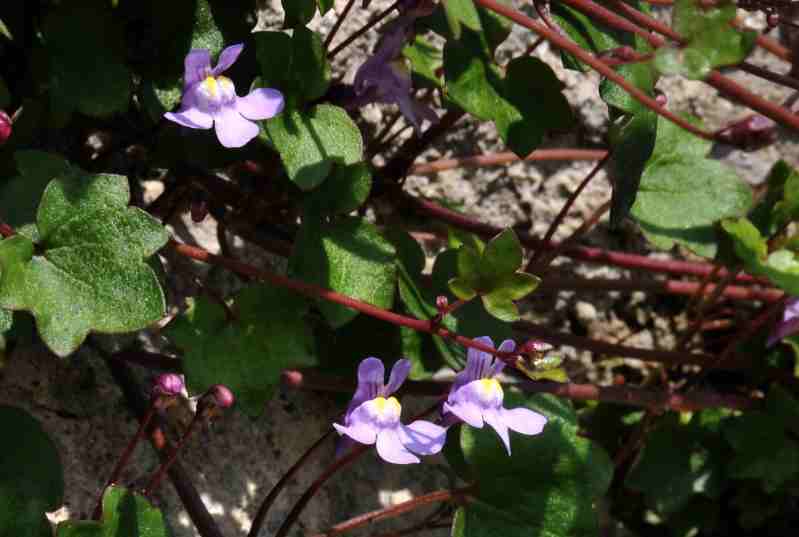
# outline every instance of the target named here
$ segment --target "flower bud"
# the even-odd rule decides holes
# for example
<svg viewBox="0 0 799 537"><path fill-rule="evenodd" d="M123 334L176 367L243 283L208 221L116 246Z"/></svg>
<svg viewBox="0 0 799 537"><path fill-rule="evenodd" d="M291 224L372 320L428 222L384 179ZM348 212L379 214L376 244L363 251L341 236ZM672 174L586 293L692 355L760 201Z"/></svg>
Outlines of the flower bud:
<svg viewBox="0 0 799 537"><path fill-rule="evenodd" d="M12 131L12 120L5 111L0 110L0 146L2 146L8 139L11 135Z"/></svg>
<svg viewBox="0 0 799 537"><path fill-rule="evenodd" d="M158 376L155 381L153 389L153 392L161 395L174 396L182 395L181 394L185 388L182 376L174 373L165 373Z"/></svg>
<svg viewBox="0 0 799 537"><path fill-rule="evenodd" d="M235 398L231 390L225 386L220 384L218 384L211 387L208 392L214 398L216 405L220 408L229 408L234 404Z"/></svg>
<svg viewBox="0 0 799 537"><path fill-rule="evenodd" d="M436 308L441 312L447 309L449 305L448 299L445 295L440 295L436 297Z"/></svg>
<svg viewBox="0 0 799 537"><path fill-rule="evenodd" d="M546 352L552 349L552 345L542 341L538 340L529 340L522 345L518 350L521 354L541 353Z"/></svg>

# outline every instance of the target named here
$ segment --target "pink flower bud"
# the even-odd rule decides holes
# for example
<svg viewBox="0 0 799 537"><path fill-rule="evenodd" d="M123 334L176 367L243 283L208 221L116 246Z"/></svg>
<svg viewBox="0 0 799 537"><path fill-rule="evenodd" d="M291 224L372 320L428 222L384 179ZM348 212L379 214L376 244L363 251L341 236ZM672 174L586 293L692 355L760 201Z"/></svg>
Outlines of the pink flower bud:
<svg viewBox="0 0 799 537"><path fill-rule="evenodd" d="M445 295L440 295L436 297L436 306L439 311L442 311L447 309L449 305L448 299Z"/></svg>
<svg viewBox="0 0 799 537"><path fill-rule="evenodd" d="M542 341L536 340L529 340L522 345L519 349L519 352L522 354L541 353L546 352L552 349L552 345Z"/></svg>
<svg viewBox="0 0 799 537"><path fill-rule="evenodd" d="M211 387L208 393L213 396L217 406L220 408L229 408L234 404L235 398L231 390L225 386L220 384L218 384Z"/></svg>
<svg viewBox="0 0 799 537"><path fill-rule="evenodd" d="M154 392L162 395L175 396L180 395L184 389L184 382L182 376L174 373L165 373L160 375L156 378L153 390Z"/></svg>
<svg viewBox="0 0 799 537"><path fill-rule="evenodd" d="M8 139L11 135L12 131L12 120L5 111L0 110L0 146L2 146Z"/></svg>

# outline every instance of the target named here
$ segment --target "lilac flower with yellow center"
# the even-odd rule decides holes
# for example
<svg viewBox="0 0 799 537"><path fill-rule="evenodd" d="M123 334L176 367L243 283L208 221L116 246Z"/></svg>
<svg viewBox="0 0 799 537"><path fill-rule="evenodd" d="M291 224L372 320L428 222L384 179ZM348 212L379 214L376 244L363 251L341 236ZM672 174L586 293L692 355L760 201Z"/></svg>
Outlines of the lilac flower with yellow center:
<svg viewBox="0 0 799 537"><path fill-rule="evenodd" d="M210 51L206 49L192 49L184 60L184 86L181 107L176 113L166 113L164 117L185 127L196 129L209 129L213 126L220 142L223 146L231 148L242 147L259 134L259 126L252 121L269 119L280 113L284 106L284 97L280 91L269 88L257 88L244 97L238 97L234 84L230 79L222 75L237 59L243 48L243 43L226 47L221 53L217 65L212 69Z"/></svg>
<svg viewBox="0 0 799 537"><path fill-rule="evenodd" d="M417 420L406 426L401 423L401 404L392 395L406 379L411 367L410 361L403 359L396 362L392 369L388 384L384 385L385 371L383 363L378 358L368 357L361 362L358 369L358 386L345 414L344 425L332 424L338 433L360 443L370 445L375 444L379 456L387 462L398 464L419 463L420 459L415 455L431 455L439 452L443 447L446 437L446 429L424 420Z"/></svg>
<svg viewBox="0 0 799 537"><path fill-rule="evenodd" d="M504 392L496 377L503 369L505 364L502 360L495 358L489 353L469 348L467 355L467 364L464 370L457 374L447 399L443 406L444 414L453 414L472 427L482 428L485 423L492 427L498 434L510 455L511 451L509 435L509 429L527 435L535 435L541 433L548 419L544 416L524 407L509 409L503 408ZM498 347L500 352L513 352L516 344L510 340L506 340ZM494 344L490 337L480 337L475 340L494 349Z"/></svg>

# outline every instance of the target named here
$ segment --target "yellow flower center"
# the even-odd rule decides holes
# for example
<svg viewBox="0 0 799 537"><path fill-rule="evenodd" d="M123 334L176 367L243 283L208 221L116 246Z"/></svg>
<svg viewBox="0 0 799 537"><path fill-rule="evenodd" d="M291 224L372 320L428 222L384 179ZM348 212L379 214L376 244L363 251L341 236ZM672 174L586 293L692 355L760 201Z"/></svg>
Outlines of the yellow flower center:
<svg viewBox="0 0 799 537"><path fill-rule="evenodd" d="M206 77L204 83L207 90L212 98L216 98L218 91L217 79L210 75Z"/></svg>
<svg viewBox="0 0 799 537"><path fill-rule="evenodd" d="M383 397L378 397L374 399L375 409L381 414L389 413L389 415L399 415L401 412L401 406L398 401L395 397L391 397L387 399Z"/></svg>
<svg viewBox="0 0 799 537"><path fill-rule="evenodd" d="M496 398L502 401L504 394L503 390L499 382L494 378L484 378L479 380L479 386L482 397L486 400L490 400Z"/></svg>

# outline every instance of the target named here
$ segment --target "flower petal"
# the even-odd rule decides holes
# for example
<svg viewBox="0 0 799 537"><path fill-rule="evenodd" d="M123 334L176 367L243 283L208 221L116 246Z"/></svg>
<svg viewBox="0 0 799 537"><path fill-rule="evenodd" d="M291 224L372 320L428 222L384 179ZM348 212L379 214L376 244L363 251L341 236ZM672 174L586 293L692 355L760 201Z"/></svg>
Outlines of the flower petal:
<svg viewBox="0 0 799 537"><path fill-rule="evenodd" d="M420 455L432 455L440 452L444 445L446 440L446 430L445 428L424 420L418 420L406 426L400 425L400 438L404 446L409 450Z"/></svg>
<svg viewBox="0 0 799 537"><path fill-rule="evenodd" d="M374 357L369 357L361 361L358 368L358 383L356 391L348 408L353 409L361 404L378 396L383 388L383 384L385 375L385 370L382 361Z"/></svg>
<svg viewBox="0 0 799 537"><path fill-rule="evenodd" d="M227 70L237 59L244 47L244 43L240 43L229 46L222 50L218 59L217 65L210 71L213 76L217 76Z"/></svg>
<svg viewBox="0 0 799 537"><path fill-rule="evenodd" d="M505 361L497 357L496 356L494 362L492 366L490 376L494 377L495 376L502 372L506 364ZM509 353L514 351L516 347L515 341L509 339L503 341L500 345L497 351Z"/></svg>
<svg viewBox="0 0 799 537"><path fill-rule="evenodd" d="M236 109L246 118L253 120L264 120L274 117L282 111L285 103L283 95L280 91L270 88L259 88L254 90L247 95L236 99Z"/></svg>
<svg viewBox="0 0 799 537"><path fill-rule="evenodd" d="M245 118L232 106L222 106L214 115L215 128L218 139L223 146L230 148L235 148L242 147L259 134L259 126Z"/></svg>
<svg viewBox="0 0 799 537"><path fill-rule="evenodd" d="M396 362L392 368L388 384L384 387L383 394L385 396L395 393L406 379L411 369L411 362L406 359L401 359Z"/></svg>
<svg viewBox="0 0 799 537"><path fill-rule="evenodd" d="M467 364L465 370L469 372L469 376L471 380L475 380L487 377L490 370L490 367L493 356L489 353L470 347L467 352ZM475 341L481 343L494 349L495 347L492 339L487 336L475 338Z"/></svg>
<svg viewBox="0 0 799 537"><path fill-rule="evenodd" d="M536 412L524 407L518 407L511 409L501 408L499 412L502 420L508 428L517 432L528 435L536 435L541 433L548 420L546 417Z"/></svg>
<svg viewBox="0 0 799 537"><path fill-rule="evenodd" d="M347 415L344 426L336 423L333 424L334 428L341 434L348 436L358 442L365 444L374 444L378 433L378 430L366 405L361 405L352 412Z"/></svg>
<svg viewBox="0 0 799 537"><path fill-rule="evenodd" d="M209 114L200 110L195 107L189 107L179 110L175 113L169 112L164 114L165 118L186 127L196 129L210 129L213 125L213 117Z"/></svg>
<svg viewBox="0 0 799 537"><path fill-rule="evenodd" d="M405 448L400 439L398 428L387 428L379 431L377 438L376 447L378 455L385 461L396 464L406 464L419 463L421 460Z"/></svg>
<svg viewBox="0 0 799 537"><path fill-rule="evenodd" d="M210 73L211 69L210 64L211 60L210 51L207 49L192 49L187 55L184 60L184 92L192 85L204 79Z"/></svg>
<svg viewBox="0 0 799 537"><path fill-rule="evenodd" d="M443 407L445 413L450 412L469 425L476 428L482 428L484 424L482 409L475 403L471 401L461 400L462 401L444 403Z"/></svg>
<svg viewBox="0 0 799 537"><path fill-rule="evenodd" d="M504 444L509 456L511 453L511 449L510 444L508 427L503 420L500 414L500 409L493 409L485 409L483 415L485 422L495 430Z"/></svg>

